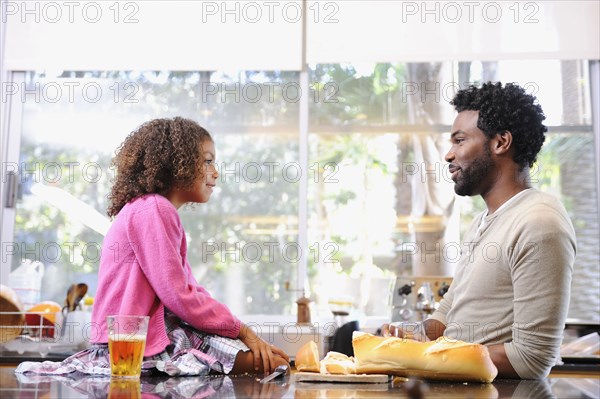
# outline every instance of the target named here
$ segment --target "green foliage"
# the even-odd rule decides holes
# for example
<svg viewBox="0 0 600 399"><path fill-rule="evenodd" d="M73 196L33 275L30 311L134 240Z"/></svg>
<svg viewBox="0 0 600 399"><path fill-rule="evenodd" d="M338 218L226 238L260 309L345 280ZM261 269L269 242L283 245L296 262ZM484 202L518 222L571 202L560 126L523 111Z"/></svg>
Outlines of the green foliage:
<svg viewBox="0 0 600 399"><path fill-rule="evenodd" d="M389 123L397 123L405 119L407 110L406 103L402 101L402 83L406 78L406 64L397 64L383 63L375 65L368 76L365 72L358 72L354 66L347 64L317 64L310 72L310 82L329 82L331 88L335 88L335 96L330 96L329 101L310 102L310 126L356 126L379 125ZM327 98L326 93L318 98Z"/></svg>

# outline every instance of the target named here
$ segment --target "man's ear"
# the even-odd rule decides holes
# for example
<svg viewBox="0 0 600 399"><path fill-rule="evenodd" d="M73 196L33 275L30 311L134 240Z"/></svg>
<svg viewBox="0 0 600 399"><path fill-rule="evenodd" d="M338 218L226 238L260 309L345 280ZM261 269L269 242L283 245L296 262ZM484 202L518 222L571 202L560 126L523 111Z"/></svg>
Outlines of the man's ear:
<svg viewBox="0 0 600 399"><path fill-rule="evenodd" d="M512 133L509 131L504 131L500 133L497 133L493 140L492 152L493 152L497 155L501 155L507 153L511 149L512 143Z"/></svg>

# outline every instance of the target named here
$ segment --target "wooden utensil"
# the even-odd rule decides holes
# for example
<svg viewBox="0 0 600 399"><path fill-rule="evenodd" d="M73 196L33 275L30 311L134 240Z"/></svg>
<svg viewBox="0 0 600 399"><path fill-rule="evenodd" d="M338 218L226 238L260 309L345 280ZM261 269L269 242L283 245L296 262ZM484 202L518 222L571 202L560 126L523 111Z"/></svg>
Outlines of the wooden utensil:
<svg viewBox="0 0 600 399"><path fill-rule="evenodd" d="M72 284L69 288L67 292L67 296L65 300L65 307L68 312L75 311L83 297L86 295L88 288L87 284L83 283L77 284Z"/></svg>

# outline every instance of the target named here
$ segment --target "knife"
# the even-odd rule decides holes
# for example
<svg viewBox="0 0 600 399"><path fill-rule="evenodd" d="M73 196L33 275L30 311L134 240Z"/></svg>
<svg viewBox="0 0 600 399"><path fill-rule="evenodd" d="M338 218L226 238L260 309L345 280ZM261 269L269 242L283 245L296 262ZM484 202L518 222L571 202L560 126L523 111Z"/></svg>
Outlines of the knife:
<svg viewBox="0 0 600 399"><path fill-rule="evenodd" d="M281 365L276 367L274 371L268 376L259 381L261 382L259 383L263 384L275 379L276 378L280 376L285 375L288 373L288 366L286 365Z"/></svg>

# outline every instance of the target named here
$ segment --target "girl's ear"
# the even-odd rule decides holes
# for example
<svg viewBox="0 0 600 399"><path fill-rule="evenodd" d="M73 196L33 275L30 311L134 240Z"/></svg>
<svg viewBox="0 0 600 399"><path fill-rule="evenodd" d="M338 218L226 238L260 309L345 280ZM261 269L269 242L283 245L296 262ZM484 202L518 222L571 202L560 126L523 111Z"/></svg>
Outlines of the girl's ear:
<svg viewBox="0 0 600 399"><path fill-rule="evenodd" d="M500 133L497 133L493 140L494 140L492 151L497 155L501 155L506 153L510 150L512 143L512 133L509 131L504 131Z"/></svg>

